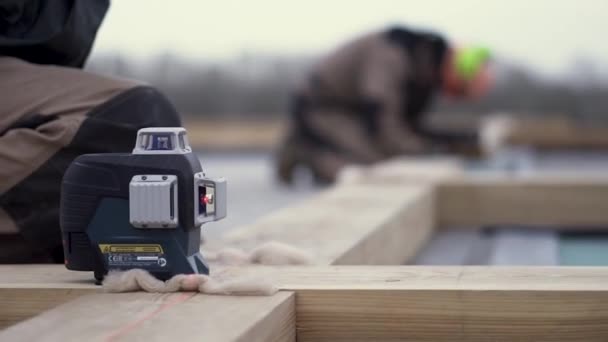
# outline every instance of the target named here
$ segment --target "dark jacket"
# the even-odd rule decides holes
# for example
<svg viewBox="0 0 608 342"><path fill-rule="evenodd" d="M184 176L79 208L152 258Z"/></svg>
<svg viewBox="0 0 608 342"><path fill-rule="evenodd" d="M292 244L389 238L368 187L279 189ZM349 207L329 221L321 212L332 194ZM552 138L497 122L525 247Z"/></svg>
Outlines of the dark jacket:
<svg viewBox="0 0 608 342"><path fill-rule="evenodd" d="M50 64L73 67L82 67L91 50L97 31L109 6L109 0L0 0L0 55L15 57L37 64Z"/></svg>

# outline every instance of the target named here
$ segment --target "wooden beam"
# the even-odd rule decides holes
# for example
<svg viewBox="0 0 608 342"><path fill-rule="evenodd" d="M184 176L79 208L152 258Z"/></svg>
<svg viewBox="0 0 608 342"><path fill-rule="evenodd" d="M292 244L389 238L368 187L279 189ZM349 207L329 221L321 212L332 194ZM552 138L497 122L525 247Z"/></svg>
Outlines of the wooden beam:
<svg viewBox="0 0 608 342"><path fill-rule="evenodd" d="M315 261L320 264L400 264L415 256L431 236L434 225L434 194L429 186L355 185L338 187L296 208L290 208L266 218L229 236L223 243L232 246L251 248L264 241L275 240L282 241L315 253ZM91 273L68 272L62 265L51 269L34 265L1 266L5 269L0 275L0 299L6 305L0 312L0 327L5 327L33 316L84 294L99 292L99 288L92 285ZM21 285L31 283L30 277L35 277L39 287Z"/></svg>
<svg viewBox="0 0 608 342"><path fill-rule="evenodd" d="M38 288L34 289L30 288L20 289L22 288L2 288L0 291L0 305L2 306L0 310L0 330L7 327L35 316L42 312L56 307L59 305L84 295L94 292L94 290L68 289L66 288L50 288L52 289Z"/></svg>
<svg viewBox="0 0 608 342"><path fill-rule="evenodd" d="M481 129L484 130L499 130L504 131L500 143L503 147L510 146L527 146L539 149L608 149L608 125L579 122L566 117L536 118L530 118L495 116L485 119Z"/></svg>
<svg viewBox="0 0 608 342"><path fill-rule="evenodd" d="M448 180L439 185L438 202L438 217L439 225L445 227L457 226L462 227L470 226L475 228L491 225L513 225L543 227L553 229L608 229L608 177L590 177L580 178L552 175L521 178L514 178L502 175L489 177L475 177L471 176L461 180Z"/></svg>
<svg viewBox="0 0 608 342"><path fill-rule="evenodd" d="M465 168L461 159L453 157L429 157L425 158L403 157L399 157L373 165L367 166L350 166L341 171L338 178L339 184L396 184L401 185L405 184L418 185L422 183L429 184L434 184L451 179L458 179L465 176Z"/></svg>
<svg viewBox="0 0 608 342"><path fill-rule="evenodd" d="M88 273L68 271L63 265L1 265L0 270L0 303L2 303L0 310L0 329L32 317L42 312L55 307L61 304L86 294L98 293L101 287L94 285L92 273Z"/></svg>
<svg viewBox="0 0 608 342"><path fill-rule="evenodd" d="M362 265L326 266L322 265L310 266L269 266L249 265L247 266L218 266L213 269L213 277L219 281L232 280L243 277L259 276L270 281L282 290L295 290L317 288L326 289L331 286L346 287L382 286L388 288L395 286L406 289L419 289L423 288L442 290L472 288L483 290L500 290L569 289L594 291L608 289L608 267L575 267L553 266L542 267L518 266L511 267L497 266L368 266ZM69 271L61 265L25 265L21 268L13 265L0 265L0 274L13 273L13 277L0 277L0 289L51 290L59 288L88 291L88 294L101 294L100 286L94 285L87 273ZM46 274L57 274L56 279L50 280Z"/></svg>
<svg viewBox="0 0 608 342"><path fill-rule="evenodd" d="M43 335L50 338L67 339L86 336L90 339L118 336L127 340L152 338L199 338L203 340L255 340L257 332L266 331L269 337L288 333L291 322L274 322L286 318L292 322L295 312L298 341L352 341L413 340L446 341L462 340L479 341L495 340L502 341L569 341L573 340L602 341L608 339L608 267L473 267L373 266L316 266L312 267L234 267L217 270L216 277L223 280L254 276L266 278L285 291L274 297L226 297L184 294L163 295L145 294L108 294L85 296L6 330L0 334L0 340L27 339ZM30 284L21 283L22 287L40 288L42 281L32 278ZM291 292L295 292L295 309Z"/></svg>
<svg viewBox="0 0 608 342"><path fill-rule="evenodd" d="M279 120L248 120L250 121L236 120L231 121L225 120L201 119L190 118L185 120L185 127L188 132L188 139L190 144L200 151L228 151L232 150L241 152L245 150L270 151L274 149L281 142L281 138L286 129L286 122Z"/></svg>
<svg viewBox="0 0 608 342"><path fill-rule="evenodd" d="M84 296L39 315L32 319L10 327L0 333L0 341L30 341L43 339L47 341L74 341L97 340L109 341L154 340L250 341L295 341L295 299L293 293L284 291L270 297L244 297L208 296L191 293L160 294L140 293L114 294L99 294Z"/></svg>
<svg viewBox="0 0 608 342"><path fill-rule="evenodd" d="M273 240L283 242L314 253L316 264L402 264L414 256L432 235L434 223L435 194L431 185L352 184L335 187L297 206L285 209L265 217L253 224L239 229L227 234L219 244L249 250L264 242ZM211 243L202 248L219 248Z"/></svg>
<svg viewBox="0 0 608 342"><path fill-rule="evenodd" d="M0 332L0 340L34 339L42 334L50 339L144 339L165 337L235 340L266 340L277 335L283 340L294 340L294 315L297 319L297 338L303 341L338 340L348 341L365 340L608 340L608 268L504 268L482 267L328 266L332 264L384 264L401 263L416 253L432 233L438 204L440 223L493 224L505 223L598 225L607 222L608 207L601 202L608 194L608 181L562 179L513 179L499 177L492 179L445 180L438 192L441 200L436 204L434 184L351 184L338 186L299 206L281 211L230 235L226 240L229 245L250 248L264 241L279 240L314 252L320 267L274 267L214 268L214 276L222 280L251 276L268 279L286 292L272 297L220 297L186 294L161 295L149 294L96 294L82 297ZM91 284L91 274L66 271L62 266L20 266L0 266L0 301L9 303L9 310L0 309L0 321L22 318L85 293L95 293L100 290ZM514 208L503 215L501 207Z"/></svg>
<svg viewBox="0 0 608 342"><path fill-rule="evenodd" d="M608 267L433 267L409 266L333 266L309 268L239 269L225 270L225 277L255 274L271 279L281 288L296 292L297 298L296 314L297 318L298 341L393 341L400 340L453 341L541 341L603 341L608 339Z"/></svg>

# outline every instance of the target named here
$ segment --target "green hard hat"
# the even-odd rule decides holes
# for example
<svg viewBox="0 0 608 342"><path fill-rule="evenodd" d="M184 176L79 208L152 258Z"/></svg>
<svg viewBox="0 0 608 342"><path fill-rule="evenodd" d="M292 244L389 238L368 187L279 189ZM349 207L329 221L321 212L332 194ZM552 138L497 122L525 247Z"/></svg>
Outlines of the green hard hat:
<svg viewBox="0 0 608 342"><path fill-rule="evenodd" d="M458 74L466 80L470 80L474 78L491 56L490 50L488 48L477 46L472 46L470 47L465 47L457 49L455 59L455 67Z"/></svg>

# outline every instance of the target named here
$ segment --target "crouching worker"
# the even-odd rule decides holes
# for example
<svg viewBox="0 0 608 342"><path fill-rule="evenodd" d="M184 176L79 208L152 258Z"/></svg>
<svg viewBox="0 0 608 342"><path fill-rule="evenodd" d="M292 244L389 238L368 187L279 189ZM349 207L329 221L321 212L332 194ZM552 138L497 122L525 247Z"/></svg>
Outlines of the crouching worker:
<svg viewBox="0 0 608 342"><path fill-rule="evenodd" d="M456 134L429 130L423 123L425 112L437 92L441 91L450 96L460 98L472 98L482 95L489 86L489 73L487 65L490 55L487 49L478 47L452 48L440 35L395 26L385 31L372 33L350 42L331 53L316 64L305 83L293 97L290 129L287 137L279 150L277 158L277 171L279 179L288 183L292 181L293 171L296 166L301 165L311 168L316 180L322 183L333 182L339 170L347 164L369 164L402 154L453 153L478 149L478 137L473 134Z"/></svg>
<svg viewBox="0 0 608 342"><path fill-rule="evenodd" d="M80 70L91 48L97 30L108 7L108 0L74 1L15 1L3 1L0 5L0 263L49 262L63 263L63 255L59 219L60 184L64 172L75 157L87 153L130 152L134 145L137 129L153 126L180 126L180 120L176 111L166 98L153 88L130 81L103 77Z"/></svg>

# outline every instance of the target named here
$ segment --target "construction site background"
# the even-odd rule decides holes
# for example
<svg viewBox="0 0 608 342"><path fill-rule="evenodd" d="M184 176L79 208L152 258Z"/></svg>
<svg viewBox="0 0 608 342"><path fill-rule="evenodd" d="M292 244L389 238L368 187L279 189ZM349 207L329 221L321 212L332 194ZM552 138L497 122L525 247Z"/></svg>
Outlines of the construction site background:
<svg viewBox="0 0 608 342"><path fill-rule="evenodd" d="M189 117L235 119L279 119L285 116L289 92L298 81L304 77L317 56L270 56L247 54L229 60L211 61L187 59L167 53L143 60L115 54L93 55L86 68L94 72L137 79L150 83L162 90L173 102L182 114ZM583 120L608 121L605 110L608 106L608 78L600 73L595 63L583 57L573 62L564 75L548 77L539 75L526 67L503 59L499 56L494 63L496 85L489 95L476 101L458 102L442 99L432 108L437 112L444 112L480 115L493 111L504 111L525 115L567 115Z"/></svg>

